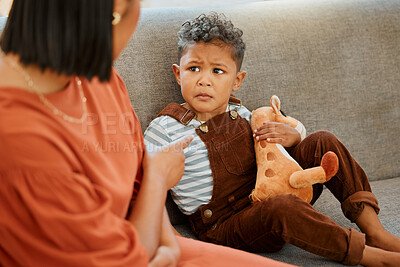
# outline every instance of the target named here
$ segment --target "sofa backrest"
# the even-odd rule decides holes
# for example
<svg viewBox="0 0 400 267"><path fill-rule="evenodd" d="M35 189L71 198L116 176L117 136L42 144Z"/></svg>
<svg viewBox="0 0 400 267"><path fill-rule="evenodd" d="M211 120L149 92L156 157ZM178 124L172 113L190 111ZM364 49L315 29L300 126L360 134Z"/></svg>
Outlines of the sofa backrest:
<svg viewBox="0 0 400 267"><path fill-rule="evenodd" d="M400 176L400 1L396 0L295 0L291 1L270 1L215 7L142 9L139 26L131 41L115 65L127 85L132 102L144 128L168 102L183 102L170 65L177 63L176 34L182 23L199 15L214 10L219 13L223 12L235 25L243 30L247 46L243 67L248 73L243 85L237 94L250 110L267 105L272 94L278 95L282 103L282 110L303 122L309 133L318 130L330 130L340 138L366 171L371 180Z"/></svg>
<svg viewBox="0 0 400 267"><path fill-rule="evenodd" d="M127 86L132 103L144 128L168 102L183 102L170 65L177 63L176 33L184 21L210 11L222 12L244 31L244 37L247 47L243 67L248 73L243 85L237 94L250 110L266 105L273 93L280 97L283 111L302 121L309 133L318 130L326 129L336 134L348 148L365 170L371 180L384 179L400 176L400 0L290 0L286 1L270 1L214 7L143 9L137 31L115 65ZM0 18L0 32L4 24L4 18Z"/></svg>

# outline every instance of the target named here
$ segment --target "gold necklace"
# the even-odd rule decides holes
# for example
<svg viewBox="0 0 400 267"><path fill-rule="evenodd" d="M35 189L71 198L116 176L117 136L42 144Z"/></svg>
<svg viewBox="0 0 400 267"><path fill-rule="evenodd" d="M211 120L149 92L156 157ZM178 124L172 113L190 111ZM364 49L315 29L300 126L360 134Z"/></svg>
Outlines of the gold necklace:
<svg viewBox="0 0 400 267"><path fill-rule="evenodd" d="M30 76L26 70L16 62L11 60L7 58L2 50L0 50L0 54L3 58L9 65L20 73L25 79L30 89L33 93L37 94L41 102L54 112L54 114L61 117L65 120L72 123L78 123L76 124L82 123L85 119L87 115L87 99L84 94L81 81L78 76L74 78L78 86L79 90L80 97L82 102L82 110L83 108L82 117L78 118L73 117L65 113L53 105L44 95L37 87Z"/></svg>

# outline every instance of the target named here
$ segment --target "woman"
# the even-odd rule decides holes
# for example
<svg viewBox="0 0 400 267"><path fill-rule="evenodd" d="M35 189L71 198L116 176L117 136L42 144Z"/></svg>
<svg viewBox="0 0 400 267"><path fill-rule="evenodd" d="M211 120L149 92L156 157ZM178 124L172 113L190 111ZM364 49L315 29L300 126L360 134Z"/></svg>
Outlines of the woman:
<svg viewBox="0 0 400 267"><path fill-rule="evenodd" d="M6 266L203 266L284 265L262 257L231 249L173 236L164 206L167 190L178 182L183 172L184 164L182 149L191 142L190 136L159 152L150 155L145 152L140 124L131 106L125 86L112 66L112 60L117 58L136 28L139 16L139 0L34 0L14 0L0 43L2 52L0 58L0 215L0 265ZM130 202L135 203L128 215L128 209Z"/></svg>

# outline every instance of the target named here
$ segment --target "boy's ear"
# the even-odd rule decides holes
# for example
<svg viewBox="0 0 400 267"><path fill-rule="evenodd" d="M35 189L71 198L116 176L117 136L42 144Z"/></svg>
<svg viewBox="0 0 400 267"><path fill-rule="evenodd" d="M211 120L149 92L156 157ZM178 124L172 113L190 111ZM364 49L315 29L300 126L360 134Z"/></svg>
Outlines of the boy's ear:
<svg viewBox="0 0 400 267"><path fill-rule="evenodd" d="M232 91L237 91L240 87L247 73L245 72L247 71L239 71L241 72L237 72L237 73L234 85L232 89Z"/></svg>
<svg viewBox="0 0 400 267"><path fill-rule="evenodd" d="M175 77L178 84L181 85L180 78L180 69L179 65L175 64L172 65L172 66Z"/></svg>

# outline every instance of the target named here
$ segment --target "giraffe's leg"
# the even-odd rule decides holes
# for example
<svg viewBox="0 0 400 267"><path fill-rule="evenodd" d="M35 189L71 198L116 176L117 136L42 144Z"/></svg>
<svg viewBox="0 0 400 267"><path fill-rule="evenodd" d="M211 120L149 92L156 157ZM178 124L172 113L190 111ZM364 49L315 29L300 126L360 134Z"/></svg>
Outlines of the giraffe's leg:
<svg viewBox="0 0 400 267"><path fill-rule="evenodd" d="M326 175L326 181L328 181L337 173L339 166L339 161L337 156L334 152L330 151L329 151L323 155L321 162L321 166L324 170Z"/></svg>
<svg viewBox="0 0 400 267"><path fill-rule="evenodd" d="M339 163L337 157L335 153L328 151L323 157L321 162L321 166L316 167L303 170L295 172L290 176L289 182L292 187L297 188L303 188L318 183L323 183L331 179L335 175L338 170Z"/></svg>

